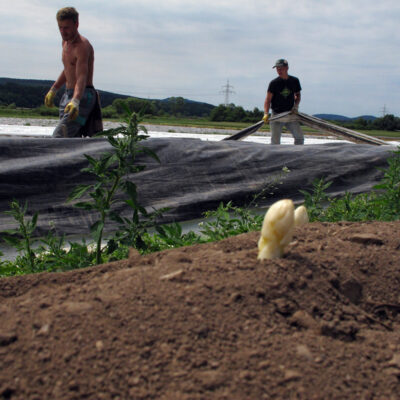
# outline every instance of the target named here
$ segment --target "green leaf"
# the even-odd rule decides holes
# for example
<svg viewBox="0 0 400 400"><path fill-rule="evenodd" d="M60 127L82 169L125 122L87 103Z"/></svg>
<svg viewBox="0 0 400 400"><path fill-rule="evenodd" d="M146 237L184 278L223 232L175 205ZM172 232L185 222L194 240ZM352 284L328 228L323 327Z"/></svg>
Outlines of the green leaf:
<svg viewBox="0 0 400 400"><path fill-rule="evenodd" d="M133 199L128 199L124 201L126 202L125 203L130 207L135 210L137 209L137 204L135 200Z"/></svg>
<svg viewBox="0 0 400 400"><path fill-rule="evenodd" d="M140 124L139 129L145 133L146 135L148 132L147 128L143 125L141 125Z"/></svg>
<svg viewBox="0 0 400 400"><path fill-rule="evenodd" d="M161 162L156 153L152 150L146 147L143 147L142 149L143 153L144 153L149 156L151 157L160 163L161 163Z"/></svg>
<svg viewBox="0 0 400 400"><path fill-rule="evenodd" d="M120 214L114 211L111 211L109 215L111 219L120 224L124 224L124 220L120 215Z"/></svg>
<svg viewBox="0 0 400 400"><path fill-rule="evenodd" d="M136 200L137 196L137 191L136 184L130 181L125 181L124 183L124 187L125 191L131 199Z"/></svg>
<svg viewBox="0 0 400 400"><path fill-rule="evenodd" d="M156 225L158 226L155 226L156 231L162 236L166 236L166 232L163 226L162 226Z"/></svg>
<svg viewBox="0 0 400 400"><path fill-rule="evenodd" d="M114 147L118 147L119 143L117 139L116 139L111 135L109 135L107 139L112 146Z"/></svg>
<svg viewBox="0 0 400 400"><path fill-rule="evenodd" d="M31 220L31 223L32 229L35 229L37 224L38 217L38 213L36 212L33 216Z"/></svg>
<svg viewBox="0 0 400 400"><path fill-rule="evenodd" d="M97 242L101 236L104 228L104 223L101 221L97 221L90 228L92 236L95 240Z"/></svg>
<svg viewBox="0 0 400 400"><path fill-rule="evenodd" d="M8 245L13 247L15 248L19 248L23 245L21 243L21 239L18 238L10 235L5 235L4 234L3 239Z"/></svg>
<svg viewBox="0 0 400 400"><path fill-rule="evenodd" d="M89 155L85 154L84 155L85 157L91 165L96 166L97 164L97 160Z"/></svg>
<svg viewBox="0 0 400 400"><path fill-rule="evenodd" d="M76 206L74 207L81 208L87 210L92 210L96 208L94 204L87 202L80 202L73 205Z"/></svg>
<svg viewBox="0 0 400 400"><path fill-rule="evenodd" d="M146 210L143 206L139 205L137 205L137 209L143 216L147 216L147 214L148 214Z"/></svg>
<svg viewBox="0 0 400 400"><path fill-rule="evenodd" d="M103 155L98 165L99 169L98 172L105 172L117 159L115 158L115 154L108 153L108 154Z"/></svg>
<svg viewBox="0 0 400 400"><path fill-rule="evenodd" d="M68 197L67 201L69 202L73 200L77 199L81 197L90 189L92 185L79 185L75 187Z"/></svg>

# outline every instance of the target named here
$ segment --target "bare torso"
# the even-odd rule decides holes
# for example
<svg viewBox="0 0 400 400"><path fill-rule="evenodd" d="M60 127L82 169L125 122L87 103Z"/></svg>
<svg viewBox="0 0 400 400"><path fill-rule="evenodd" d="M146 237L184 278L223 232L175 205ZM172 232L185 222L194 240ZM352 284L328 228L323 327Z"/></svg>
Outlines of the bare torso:
<svg viewBox="0 0 400 400"><path fill-rule="evenodd" d="M94 55L94 51L92 46L88 40L79 34L77 38L71 42L64 40L62 46L63 49L62 54L62 60L64 67L64 72L66 80L66 89L75 89L78 79L85 86L93 86Z"/></svg>

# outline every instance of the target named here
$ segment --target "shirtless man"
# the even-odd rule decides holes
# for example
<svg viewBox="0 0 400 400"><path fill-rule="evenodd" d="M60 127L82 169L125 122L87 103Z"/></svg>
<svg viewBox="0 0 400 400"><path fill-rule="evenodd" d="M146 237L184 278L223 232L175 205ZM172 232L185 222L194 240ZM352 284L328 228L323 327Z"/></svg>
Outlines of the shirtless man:
<svg viewBox="0 0 400 400"><path fill-rule="evenodd" d="M67 7L59 10L56 16L60 33L62 37L62 60L64 68L60 75L47 94L45 98L45 105L51 108L54 104L54 98L58 90L65 84L66 90L62 97L59 110L60 120L53 133L53 137L81 137L85 130L85 125L87 125L88 119L96 106L99 108L98 99L98 95L93 86L94 54L93 47L87 39L79 34L78 30L79 22L79 13L72 7Z"/></svg>

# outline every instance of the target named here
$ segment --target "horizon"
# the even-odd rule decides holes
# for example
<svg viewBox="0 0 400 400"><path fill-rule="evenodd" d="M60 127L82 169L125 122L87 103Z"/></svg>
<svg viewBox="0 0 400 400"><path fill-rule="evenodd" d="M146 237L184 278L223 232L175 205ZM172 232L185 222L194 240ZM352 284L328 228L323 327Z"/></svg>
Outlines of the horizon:
<svg viewBox="0 0 400 400"><path fill-rule="evenodd" d="M380 118L384 116L378 116L370 114L366 114L351 116L329 112L315 112L309 115L319 116L322 115L328 115L347 118L351 119L355 119L363 117L367 117ZM138 98L148 100L165 100L172 97L181 97L183 96L169 96L162 98L146 98L142 97L132 94L124 94L116 92L112 92L108 90L104 90L98 87L97 90L110 93L115 95L119 95ZM35 81L42 82L52 82L52 79L42 79L20 78L0 76L0 79L21 80ZM195 102L208 104L216 107L224 103L217 104L207 103L202 101L190 99L191 98L182 97L186 100L191 101L195 101ZM238 107L242 106L244 109L249 111L251 109L246 109L243 105L232 103ZM388 113L384 115L391 114Z"/></svg>

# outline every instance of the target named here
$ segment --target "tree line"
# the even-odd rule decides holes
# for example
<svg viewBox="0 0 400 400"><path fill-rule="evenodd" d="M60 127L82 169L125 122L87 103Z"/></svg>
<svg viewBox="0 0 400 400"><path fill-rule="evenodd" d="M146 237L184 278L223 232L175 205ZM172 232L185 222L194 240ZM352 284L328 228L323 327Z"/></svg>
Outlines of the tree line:
<svg viewBox="0 0 400 400"><path fill-rule="evenodd" d="M206 103L197 102L185 99L182 97L172 97L161 100L155 100L130 97L126 99L115 99L111 105L103 108L103 116L107 118L117 118L126 114L124 107L128 106L130 112L134 112L139 113L145 116L163 116L186 117L203 117L207 118L214 106Z"/></svg>
<svg viewBox="0 0 400 400"><path fill-rule="evenodd" d="M347 128L355 130L375 130L396 131L400 131L400 118L396 117L392 114L388 114L380 118L377 118L373 120L367 120L362 118L358 118L352 121L348 122L344 122L332 121L333 122Z"/></svg>
<svg viewBox="0 0 400 400"><path fill-rule="evenodd" d="M141 113L146 116L163 116L204 118L218 122L246 122L253 123L261 120L264 113L256 107L252 110L246 110L241 106L237 106L233 104L215 106L210 104L188 100L182 97L172 97L160 100L156 99L146 99L126 96L99 90L104 118L118 118L124 115L123 103L127 103L131 112ZM0 108L22 108L33 109L38 115L47 116L58 116L57 108L50 109L43 106L44 97L53 81L0 78ZM396 131L400 130L400 119L390 114L371 120L360 118L345 122L332 121L332 122L353 130L379 130ZM60 100L63 90L59 90L55 100L56 105Z"/></svg>
<svg viewBox="0 0 400 400"><path fill-rule="evenodd" d="M193 101L180 97L170 97L162 100L156 99L146 99L135 97L129 97L99 90L103 114L104 118L118 118L124 115L123 103L129 106L130 111L140 113L148 117L154 116L163 117L173 116L174 117L193 117L209 119L213 121L254 122L261 120L263 114L257 107L252 111L245 111L243 107L232 104L215 106L207 103ZM42 102L53 81L27 80L22 80L6 78L0 78L0 108L24 108L34 110L38 115L45 116L57 116L58 112L57 108L46 108ZM57 94L55 100L55 104L58 104L64 90L60 90Z"/></svg>

